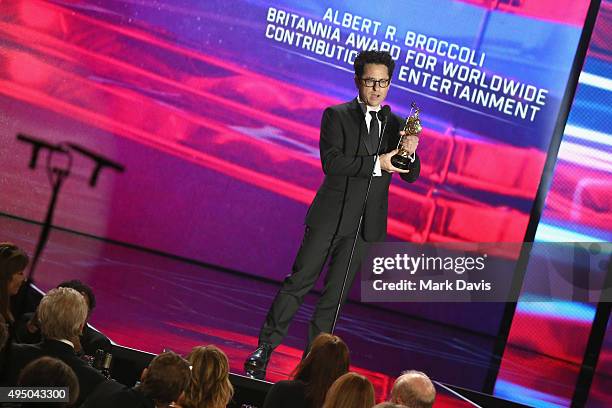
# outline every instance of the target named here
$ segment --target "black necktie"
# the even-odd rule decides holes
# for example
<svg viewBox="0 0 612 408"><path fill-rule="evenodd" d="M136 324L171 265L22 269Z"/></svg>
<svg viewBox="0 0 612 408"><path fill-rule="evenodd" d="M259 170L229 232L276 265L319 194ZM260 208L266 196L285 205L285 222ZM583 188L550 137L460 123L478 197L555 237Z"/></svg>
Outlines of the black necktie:
<svg viewBox="0 0 612 408"><path fill-rule="evenodd" d="M368 137L368 145L369 143L371 153L375 153L378 146L379 130L379 125L377 117L377 113L373 111L370 111L370 123Z"/></svg>

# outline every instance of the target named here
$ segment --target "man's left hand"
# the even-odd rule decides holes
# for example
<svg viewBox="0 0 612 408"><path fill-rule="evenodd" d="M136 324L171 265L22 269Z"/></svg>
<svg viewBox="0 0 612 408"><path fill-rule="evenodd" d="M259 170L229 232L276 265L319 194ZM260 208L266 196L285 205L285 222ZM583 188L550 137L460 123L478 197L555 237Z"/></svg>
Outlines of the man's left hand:
<svg viewBox="0 0 612 408"><path fill-rule="evenodd" d="M405 133L404 131L400 131L400 136L404 136L403 140L402 141L402 148L408 152L411 156L416 150L418 145L419 140L419 136L408 135L410 136L405 136L404 137Z"/></svg>

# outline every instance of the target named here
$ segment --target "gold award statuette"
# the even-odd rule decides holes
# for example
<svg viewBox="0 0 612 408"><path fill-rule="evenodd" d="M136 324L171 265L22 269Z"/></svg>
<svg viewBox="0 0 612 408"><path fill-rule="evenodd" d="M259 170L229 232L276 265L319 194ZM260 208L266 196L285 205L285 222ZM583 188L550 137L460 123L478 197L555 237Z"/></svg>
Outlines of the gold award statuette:
<svg viewBox="0 0 612 408"><path fill-rule="evenodd" d="M410 153L402 148L402 143L407 136L418 136L422 129L421 122L419 118L420 108L418 108L415 102L412 102L411 107L411 112L407 119L403 130L406 134L401 137L398 146L399 152L391 158L391 164L397 168L404 170L408 170L412 162Z"/></svg>

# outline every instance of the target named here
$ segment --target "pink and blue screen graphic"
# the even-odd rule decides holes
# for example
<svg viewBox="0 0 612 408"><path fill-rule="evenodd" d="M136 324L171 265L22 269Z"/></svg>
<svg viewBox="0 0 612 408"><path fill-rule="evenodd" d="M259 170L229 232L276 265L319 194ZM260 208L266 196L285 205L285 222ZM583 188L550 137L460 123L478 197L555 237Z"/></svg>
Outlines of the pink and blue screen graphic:
<svg viewBox="0 0 612 408"><path fill-rule="evenodd" d="M610 126L612 122L612 49L609 40L612 30L612 2L603 0L598 14L559 152L556 168L536 235L536 240L542 242L612 242L611 180L612 166L612 134ZM535 406L550 407L569 406L574 390L595 314L596 304L564 301L544 303L525 301L518 304L496 387L497 395ZM612 372L610 364L610 324L607 331L586 406L595 407L611 406L610 388Z"/></svg>
<svg viewBox="0 0 612 408"><path fill-rule="evenodd" d="M54 140L76 140L126 165L126 174L106 176L98 190L84 194L77 183L67 185L64 194L82 198L64 203L57 213L58 225L155 249L278 280L284 276L299 243L304 215L323 177L318 155L318 129L323 108L356 97L351 62L327 57L265 36L271 8L338 28L343 41L352 33L367 35L323 19L327 12L379 21L397 28L397 43L405 55L404 33L411 32L464 47L486 56L481 71L489 77L504 78L508 84L525 84L547 91L544 105L532 121L401 81L398 73L405 60L399 60L388 100L395 113L406 116L414 100L423 108L422 175L414 186L395 181L390 188L389 236L391 240L522 242L589 2L542 2L524 7L501 1L496 9L487 2L441 1L434 8L429 1L388 2L372 11L367 2L283 2L233 1L147 3L134 1L74 2L21 0L2 3L1 105L5 116L1 135L7 173L3 181L2 211L31 219L41 219L45 193L18 182L27 150L16 148L15 133L44 135ZM438 68L448 61L438 54ZM370 39L381 41L381 31Z"/></svg>

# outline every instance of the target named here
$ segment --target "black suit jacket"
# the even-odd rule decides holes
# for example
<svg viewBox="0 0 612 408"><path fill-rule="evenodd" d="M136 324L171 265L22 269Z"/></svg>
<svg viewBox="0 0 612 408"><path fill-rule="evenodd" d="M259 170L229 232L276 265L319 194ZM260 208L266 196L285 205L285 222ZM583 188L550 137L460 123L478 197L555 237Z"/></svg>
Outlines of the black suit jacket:
<svg viewBox="0 0 612 408"><path fill-rule="evenodd" d="M80 341L83 353L94 357L97 350L101 349L108 353L112 353L112 345L110 341L106 336L94 329L88 324L84 327L83 332L80 337ZM15 342L27 344L36 344L42 341L40 330L32 333L28 330L27 325L34 316L34 312L23 314L16 324L15 335Z"/></svg>
<svg viewBox="0 0 612 408"><path fill-rule="evenodd" d="M280 381L274 384L267 393L264 403L263 408L311 408L311 404L306 399L306 386L303 382L295 380L291 380L287 381Z"/></svg>
<svg viewBox="0 0 612 408"><path fill-rule="evenodd" d="M342 235L347 235L356 230L362 208L369 177L373 172L376 154L366 143L368 133L362 109L355 98L353 101L327 108L324 112L321 124L320 143L320 156L325 177L308 211L306 218L306 226L328 229ZM382 176L373 178L362 225L362 235L365 241L382 241L386 238L388 203L388 192L392 174L383 171ZM386 153L396 148L399 141L399 131L403 128L404 120L392 113L388 118L379 153ZM418 178L420 171L420 160L417 155L409 173L400 175L406 182L413 182Z"/></svg>
<svg viewBox="0 0 612 408"><path fill-rule="evenodd" d="M96 387L107 379L100 372L91 367L84 361L77 356L73 348L67 344L56 340L45 340L37 345L18 344L14 344L8 357L8 381L10 385L16 385L20 371L29 363L43 356L48 356L56 358L62 361L72 368L78 378L80 391L78 400L75 406L79 406Z"/></svg>
<svg viewBox="0 0 612 408"><path fill-rule="evenodd" d="M138 387L129 388L114 381L106 381L98 386L96 390L90 396L80 408L155 408L155 402L150 398L145 396Z"/></svg>

